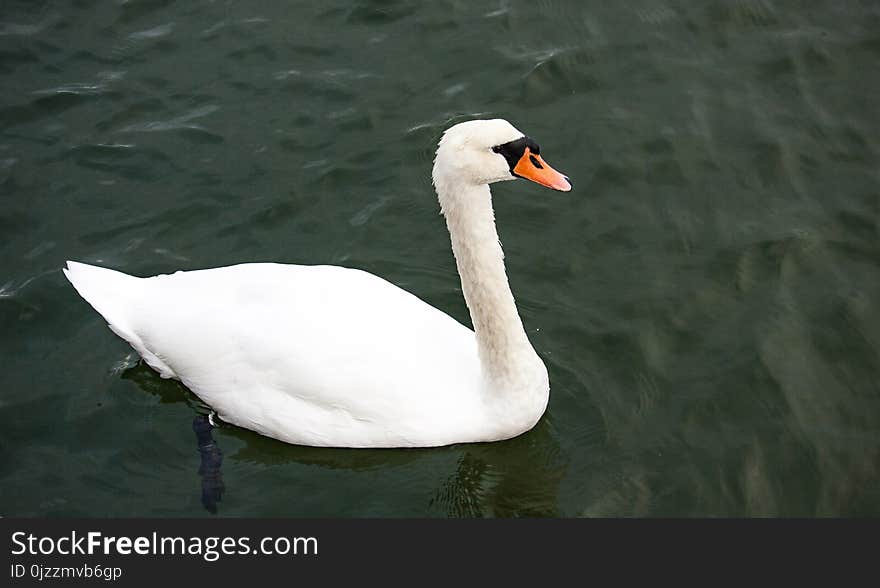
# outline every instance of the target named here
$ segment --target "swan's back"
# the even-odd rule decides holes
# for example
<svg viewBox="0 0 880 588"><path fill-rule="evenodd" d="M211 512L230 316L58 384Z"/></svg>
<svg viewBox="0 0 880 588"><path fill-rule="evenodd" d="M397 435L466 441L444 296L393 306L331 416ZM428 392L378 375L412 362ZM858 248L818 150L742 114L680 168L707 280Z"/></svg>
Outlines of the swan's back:
<svg viewBox="0 0 880 588"><path fill-rule="evenodd" d="M81 295L106 319L112 330L131 344L153 368L165 377L177 377L228 421L286 441L310 445L371 446L441 445L461 439L463 432L485 431L481 372L473 332L417 297L370 273L336 266L304 266L267 263L248 264L140 278L70 261L65 273Z"/></svg>

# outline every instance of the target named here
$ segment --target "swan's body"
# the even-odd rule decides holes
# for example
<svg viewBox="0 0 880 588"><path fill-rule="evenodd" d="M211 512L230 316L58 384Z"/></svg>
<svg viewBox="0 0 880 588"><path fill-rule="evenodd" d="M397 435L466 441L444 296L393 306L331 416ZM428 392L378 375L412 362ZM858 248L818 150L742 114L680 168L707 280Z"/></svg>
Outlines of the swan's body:
<svg viewBox="0 0 880 588"><path fill-rule="evenodd" d="M434 180L450 232L464 292L476 333L404 290L365 271L334 266L309 266L256 263L142 278L70 261L65 274L77 290L107 321L113 331L129 342L160 375L179 379L227 421L283 441L303 445L349 447L411 447L506 439L530 429L545 411L549 393L548 372L527 339L508 286L487 183L512 178L511 154L491 147L519 144L524 136L505 121L471 121L449 129L441 142L434 168ZM548 176L535 180L563 190L568 183Z"/></svg>

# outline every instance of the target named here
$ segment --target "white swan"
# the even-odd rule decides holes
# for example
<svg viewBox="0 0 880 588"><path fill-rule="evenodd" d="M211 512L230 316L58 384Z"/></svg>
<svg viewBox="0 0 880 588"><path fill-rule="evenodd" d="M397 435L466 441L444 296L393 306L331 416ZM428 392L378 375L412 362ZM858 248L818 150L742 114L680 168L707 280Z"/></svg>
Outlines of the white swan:
<svg viewBox="0 0 880 588"><path fill-rule="evenodd" d="M163 377L179 379L228 422L292 444L344 447L419 447L507 439L531 429L545 411L549 395L548 372L526 337L507 279L488 184L523 177L561 191L571 190L570 182L541 159L538 146L505 120L472 120L448 128L438 146L432 178L446 222L474 332L401 288L365 271L335 266L310 266L257 263L139 278L107 269L69 261L64 273L82 297Z"/></svg>

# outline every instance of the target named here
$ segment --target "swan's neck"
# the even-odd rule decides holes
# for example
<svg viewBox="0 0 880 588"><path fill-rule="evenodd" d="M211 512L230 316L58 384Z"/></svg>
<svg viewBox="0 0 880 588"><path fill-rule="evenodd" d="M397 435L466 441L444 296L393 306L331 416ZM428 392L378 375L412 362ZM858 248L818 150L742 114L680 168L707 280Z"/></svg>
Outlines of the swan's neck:
<svg viewBox="0 0 880 588"><path fill-rule="evenodd" d="M440 182L437 186L438 195L451 237L451 243L461 281L463 294L470 313L477 341L479 354L485 375L494 386L506 388L531 385L535 370L547 374L526 335L506 275L503 252L496 229L489 185L472 185Z"/></svg>

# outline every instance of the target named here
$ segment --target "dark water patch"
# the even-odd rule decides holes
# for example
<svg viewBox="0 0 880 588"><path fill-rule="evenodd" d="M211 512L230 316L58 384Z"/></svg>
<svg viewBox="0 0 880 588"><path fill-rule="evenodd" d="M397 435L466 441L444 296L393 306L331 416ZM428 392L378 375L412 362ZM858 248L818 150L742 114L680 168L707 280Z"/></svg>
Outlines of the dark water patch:
<svg viewBox="0 0 880 588"><path fill-rule="evenodd" d="M870 266L876 266L880 267L880 258L878 258L878 251L876 247L846 241L840 242L831 241L827 244L830 248L853 262L858 262ZM872 229L875 235L878 231L875 225Z"/></svg>
<svg viewBox="0 0 880 588"><path fill-rule="evenodd" d="M11 75L18 69L22 67L31 67L33 64L40 63L41 60L37 51L22 47L10 48L0 49L0 73L7 75Z"/></svg>
<svg viewBox="0 0 880 588"><path fill-rule="evenodd" d="M271 45L263 44L259 44L254 46L235 50L227 54L227 58L238 61L247 61L252 60L261 63L270 63L275 62L278 58L277 52Z"/></svg>
<svg viewBox="0 0 880 588"><path fill-rule="evenodd" d="M875 57L880 54L880 37L872 37L874 38L864 39L852 44L849 51L853 53L868 53Z"/></svg>
<svg viewBox="0 0 880 588"><path fill-rule="evenodd" d="M595 171L586 184L585 189L588 193L600 197L610 191L619 190L642 177L643 175L639 168L635 166L624 164L606 162L596 166Z"/></svg>
<svg viewBox="0 0 880 588"><path fill-rule="evenodd" d="M323 45L308 45L300 43L294 43L290 45L291 51L295 54L318 58L324 58L332 56L338 52L336 48Z"/></svg>
<svg viewBox="0 0 880 588"><path fill-rule="evenodd" d="M98 144L77 146L71 149L63 156L62 160L70 158L78 165L90 169L109 173L131 180L152 181L179 170L179 166L167 155L155 149L145 148L140 148L133 144Z"/></svg>
<svg viewBox="0 0 880 588"><path fill-rule="evenodd" d="M14 169L19 160L14 157L0 158L0 185L12 191L13 175Z"/></svg>
<svg viewBox="0 0 880 588"><path fill-rule="evenodd" d="M789 57L785 57L776 59L763 63L758 66L758 75L760 79L767 80L773 80L786 77L794 74L796 70L796 66L794 60Z"/></svg>
<svg viewBox="0 0 880 588"><path fill-rule="evenodd" d="M754 150L754 164L764 185L771 185L779 181L781 177L785 175L785 167L783 161L782 149L780 145L768 142L763 142L755 146Z"/></svg>
<svg viewBox="0 0 880 588"><path fill-rule="evenodd" d="M880 232L880 223L875 213L873 212L846 210L841 210L836 213L835 217L847 239L869 243L876 238Z"/></svg>
<svg viewBox="0 0 880 588"><path fill-rule="evenodd" d="M118 21L123 24L128 25L134 22L141 21L144 17L163 10L175 4L175 0L145 0L134 3L130 2L126 2L120 5L117 15Z"/></svg>
<svg viewBox="0 0 880 588"><path fill-rule="evenodd" d="M653 139L642 144L642 147L646 153L653 155L662 154L668 154L673 152L673 144L667 139L662 137Z"/></svg>
<svg viewBox="0 0 880 588"><path fill-rule="evenodd" d="M152 97L148 97L127 105L123 108L110 113L105 120L99 121L96 125L97 130L108 131L121 128L127 128L135 123L134 121L142 120L147 115L151 115L165 111L166 107L162 100Z"/></svg>
<svg viewBox="0 0 880 588"><path fill-rule="evenodd" d="M811 71L817 73L826 72L831 73L835 64L829 52L823 46L809 45L802 49L800 58L805 67Z"/></svg>
<svg viewBox="0 0 880 588"><path fill-rule="evenodd" d="M76 330L76 326L64 320L63 311L58 304L60 288L67 288L60 281L60 268L54 267L22 278L6 281L0 285L0 326L6 334L0 346L7 357L12 358L28 353L28 341L30 337L36 336L46 339L54 337L71 337ZM50 352L42 358L46 362L50 361Z"/></svg>
<svg viewBox="0 0 880 588"><path fill-rule="evenodd" d="M287 222L294 215L297 210L296 206L289 202L280 202L265 209L257 213L251 214L251 219L249 224L252 224L258 228L267 229L271 229Z"/></svg>
<svg viewBox="0 0 880 588"><path fill-rule="evenodd" d="M416 13L418 9L410 3L399 0L357 0L351 8L346 11L345 20L350 23L361 25L386 25L408 17Z"/></svg>
<svg viewBox="0 0 880 588"><path fill-rule="evenodd" d="M729 2L714 2L709 4L706 9L709 18L714 25L742 29L776 27L780 22L774 13L773 4L765 0L734 0Z"/></svg>
<svg viewBox="0 0 880 588"><path fill-rule="evenodd" d="M836 135L837 141L829 142L828 149L830 158L834 161L860 163L870 165L876 164L877 160L876 151L868 141L868 139L862 131L849 127L840 130Z"/></svg>
<svg viewBox="0 0 880 588"><path fill-rule="evenodd" d="M68 95L56 98L42 98L27 104L7 106L0 108L0 122L6 131L17 126L23 126L54 112L62 111L72 107L82 102L80 98L74 95ZM35 139L39 142L54 142L54 139Z"/></svg>
<svg viewBox="0 0 880 588"><path fill-rule="evenodd" d="M110 56L90 50L79 50L69 54L64 62L77 64L90 63L101 66L119 67L119 60Z"/></svg>
<svg viewBox="0 0 880 588"><path fill-rule="evenodd" d="M112 242L118 237L134 233L136 229L144 229L153 228L153 232L160 236L175 231L177 227L189 220L200 219L208 220L214 218L219 214L215 206L199 202L192 202L161 212L152 214L147 217L108 229L103 229L86 233L79 237L79 241L84 244L94 246Z"/></svg>
<svg viewBox="0 0 880 588"><path fill-rule="evenodd" d="M662 160L652 164L647 171L645 180L653 185L686 186L686 180L681 167L677 161L673 160Z"/></svg>
<svg viewBox="0 0 880 588"><path fill-rule="evenodd" d="M196 145L200 145L219 144L224 142L225 138L220 134L205 129L192 127L180 129L177 132L180 136L189 142Z"/></svg>
<svg viewBox="0 0 880 588"><path fill-rule="evenodd" d="M282 87L284 92L292 96L296 96L303 92L320 95L323 99L338 103L344 103L348 104L355 96L354 90L344 84L318 79L311 79L296 75L292 75L283 80Z"/></svg>
<svg viewBox="0 0 880 588"><path fill-rule="evenodd" d="M520 73L520 98L525 104L538 106L551 103L561 96L589 93L601 89L601 83L595 72L596 68L593 53L582 49L562 48L553 48L548 50L517 52L504 52L516 61L521 63L525 69L524 73Z"/></svg>

